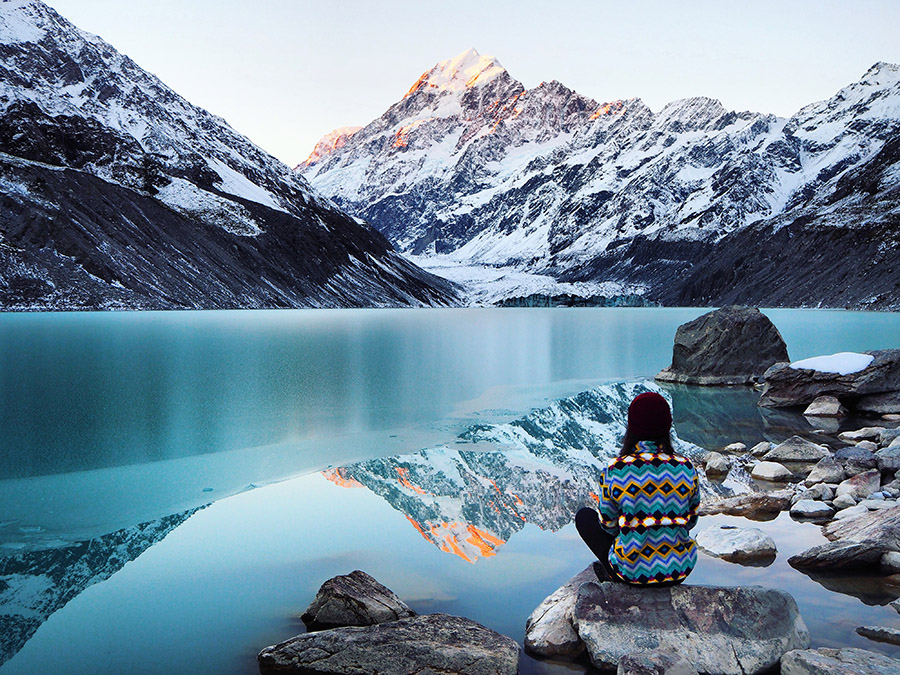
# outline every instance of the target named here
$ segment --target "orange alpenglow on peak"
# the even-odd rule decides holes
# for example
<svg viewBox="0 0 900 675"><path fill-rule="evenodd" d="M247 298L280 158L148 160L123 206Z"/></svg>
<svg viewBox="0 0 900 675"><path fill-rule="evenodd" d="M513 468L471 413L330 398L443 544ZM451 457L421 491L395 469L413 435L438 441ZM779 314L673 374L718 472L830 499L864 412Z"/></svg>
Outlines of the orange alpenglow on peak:
<svg viewBox="0 0 900 675"><path fill-rule="evenodd" d="M621 100L605 103L604 103L591 115L590 120L594 120L602 116L608 115L623 114L625 111L625 103Z"/></svg>
<svg viewBox="0 0 900 675"><path fill-rule="evenodd" d="M333 468L322 471L322 475L331 482L341 487L350 488L360 488L364 487L360 482L346 475L346 468Z"/></svg>
<svg viewBox="0 0 900 675"><path fill-rule="evenodd" d="M466 561L474 564L479 558L492 556L496 555L495 549L506 542L486 531L464 522L442 522L427 524L419 523L407 514L407 519L426 540L438 547L441 551L455 555Z"/></svg>
<svg viewBox="0 0 900 675"><path fill-rule="evenodd" d="M305 161L300 164L298 168L306 168L318 162L326 156L344 146L354 134L364 127L359 126L346 126L335 129L324 136L319 140L313 150Z"/></svg>
<svg viewBox="0 0 900 675"><path fill-rule="evenodd" d="M418 91L426 89L438 91L459 91L484 84L492 80L499 75L506 72L502 65L493 56L481 55L474 49L468 49L455 57L438 63L435 67L423 74L410 89L404 97L405 99Z"/></svg>

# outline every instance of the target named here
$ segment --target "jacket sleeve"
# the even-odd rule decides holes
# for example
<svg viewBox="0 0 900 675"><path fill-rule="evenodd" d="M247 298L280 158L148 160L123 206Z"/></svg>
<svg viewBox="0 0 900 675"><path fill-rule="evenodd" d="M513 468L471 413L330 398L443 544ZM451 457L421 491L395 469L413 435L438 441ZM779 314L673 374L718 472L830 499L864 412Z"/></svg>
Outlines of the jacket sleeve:
<svg viewBox="0 0 900 675"><path fill-rule="evenodd" d="M692 465L693 481L689 504L689 521L687 527L691 529L696 526L698 521L697 510L699 507L701 499L699 485L699 477L696 470Z"/></svg>
<svg viewBox="0 0 900 675"><path fill-rule="evenodd" d="M619 530L618 523L619 511L617 503L615 502L610 493L608 469L604 469L601 475L600 484L599 517L599 521L602 529L614 536L618 534Z"/></svg>

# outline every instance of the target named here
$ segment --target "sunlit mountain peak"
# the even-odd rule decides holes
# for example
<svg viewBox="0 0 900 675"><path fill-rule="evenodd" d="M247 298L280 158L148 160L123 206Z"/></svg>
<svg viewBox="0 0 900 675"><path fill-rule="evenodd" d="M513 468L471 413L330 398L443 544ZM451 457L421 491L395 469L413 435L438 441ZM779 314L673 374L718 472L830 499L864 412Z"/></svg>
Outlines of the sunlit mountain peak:
<svg viewBox="0 0 900 675"><path fill-rule="evenodd" d="M496 58L492 56L479 54L475 49L471 48L450 59L440 62L429 71L423 74L406 94L406 98L418 91L427 89L437 91L461 91L465 89L486 84L506 71Z"/></svg>

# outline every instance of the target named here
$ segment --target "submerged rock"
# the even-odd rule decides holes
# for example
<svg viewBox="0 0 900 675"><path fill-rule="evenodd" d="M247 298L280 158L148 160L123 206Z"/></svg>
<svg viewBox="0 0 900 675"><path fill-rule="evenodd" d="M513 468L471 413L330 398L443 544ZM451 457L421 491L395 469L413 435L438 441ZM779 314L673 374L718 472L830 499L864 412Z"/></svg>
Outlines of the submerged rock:
<svg viewBox="0 0 900 675"><path fill-rule="evenodd" d="M325 582L320 588L314 600L301 617L308 629L312 631L345 626L365 626L415 616L415 612L410 608L389 589L364 572L357 570L347 575L337 576Z"/></svg>
<svg viewBox="0 0 900 675"><path fill-rule="evenodd" d="M759 402L760 407L781 407L807 405L820 396L827 395L841 398L900 391L900 348L864 352L875 357L868 366L857 372L843 374L800 368L792 368L789 363L777 363L767 370L763 377L765 385Z"/></svg>
<svg viewBox="0 0 900 675"><path fill-rule="evenodd" d="M607 582L582 584L578 592L574 615L576 630L585 643L592 664L599 669L613 669L624 655L647 648L659 648L678 652L702 672L742 675L765 672L775 667L784 652L809 646L809 634L792 597L780 591L756 587L734 588L681 585L668 588L637 588Z"/></svg>
<svg viewBox="0 0 900 675"><path fill-rule="evenodd" d="M517 672L519 648L515 641L468 619L442 614L432 614L412 617L370 626L337 628L299 635L279 644L264 649L257 655L261 669L300 673L307 675L357 675L361 673L388 673L400 675L413 675L428 672L467 675L513 675Z"/></svg>
<svg viewBox="0 0 900 675"><path fill-rule="evenodd" d="M746 563L772 562L777 552L775 542L759 528L744 528L727 525L720 525L701 530L695 537L696 544L706 553L712 556L721 558L729 562Z"/></svg>
<svg viewBox="0 0 900 675"><path fill-rule="evenodd" d="M829 648L790 651L781 660L781 675L896 675L900 670L900 661L872 651L854 648L833 649Z"/></svg>
<svg viewBox="0 0 900 675"><path fill-rule="evenodd" d="M672 364L657 375L656 380L704 385L728 385L752 383L774 363L788 360L786 344L777 329L768 318L755 308L726 307L703 315L678 327L675 337Z"/></svg>

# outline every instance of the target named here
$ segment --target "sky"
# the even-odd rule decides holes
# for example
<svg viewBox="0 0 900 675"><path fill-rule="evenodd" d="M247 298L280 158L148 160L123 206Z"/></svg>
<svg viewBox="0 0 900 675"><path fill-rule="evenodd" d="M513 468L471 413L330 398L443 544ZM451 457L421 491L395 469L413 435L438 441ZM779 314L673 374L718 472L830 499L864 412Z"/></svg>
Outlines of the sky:
<svg viewBox="0 0 900 675"><path fill-rule="evenodd" d="M307 157L320 137L336 127L368 124L401 98L423 72L469 48L493 56L528 89L553 79L599 102L639 96L655 112L671 100L701 95L719 99L726 108L789 116L807 104L827 98L860 77L877 61L900 63L900 3L895 0L756 0L752 1L558 0L552 3L527 0L419 0L45 0L78 27L98 35L195 104L225 118L231 126L292 167Z"/></svg>

